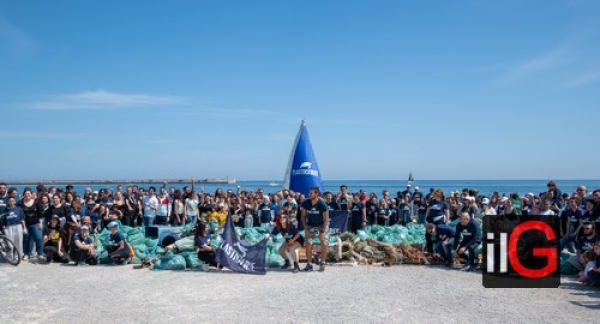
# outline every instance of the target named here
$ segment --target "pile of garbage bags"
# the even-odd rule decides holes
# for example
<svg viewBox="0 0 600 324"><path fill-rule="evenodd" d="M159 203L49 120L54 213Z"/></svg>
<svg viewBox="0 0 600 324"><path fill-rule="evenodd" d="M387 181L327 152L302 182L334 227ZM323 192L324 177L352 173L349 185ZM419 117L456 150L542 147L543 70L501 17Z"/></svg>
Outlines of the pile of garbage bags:
<svg viewBox="0 0 600 324"><path fill-rule="evenodd" d="M193 230L184 225L179 232L188 234L175 242L176 249L166 250L159 245L159 240L147 238L142 227L129 227L117 222L119 230L133 250L132 256L129 261L130 264L142 264L144 259L162 255L156 262L153 269L158 270L180 270L201 268L204 264L197 256L197 250L193 241ZM404 244L425 246L425 226L421 224L414 224L410 223L406 227L401 225L385 226L374 225L358 231L356 235L345 233L339 236L349 235L363 242L368 240L396 246ZM281 267L284 263L284 259L279 255L278 250L285 241L280 234L275 236L269 236L265 266L270 267ZM245 228L236 227L235 230L240 239L252 244L260 242L269 234L269 230L261 227ZM100 264L110 264L106 248L109 244L110 232L105 228L98 236L98 246L97 251ZM561 274L569 275L578 272L568 261L570 254L563 251L560 255L560 266ZM222 229L211 235L211 246L218 247L222 240L221 235L223 231ZM342 243L337 236L331 236L328 243L333 248ZM458 219L447 224L454 228L458 223ZM482 249L481 245L475 250L476 254L481 253ZM312 243L316 245L321 243L316 239ZM213 228L217 227L216 223L208 225ZM299 232L304 237L304 231Z"/></svg>

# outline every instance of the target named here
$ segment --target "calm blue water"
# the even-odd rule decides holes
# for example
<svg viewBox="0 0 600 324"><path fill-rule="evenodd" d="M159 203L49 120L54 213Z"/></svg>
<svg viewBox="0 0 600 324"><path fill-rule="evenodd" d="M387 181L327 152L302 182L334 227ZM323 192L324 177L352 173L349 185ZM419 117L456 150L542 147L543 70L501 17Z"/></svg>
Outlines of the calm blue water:
<svg viewBox="0 0 600 324"><path fill-rule="evenodd" d="M489 195L495 191L509 194L515 192L524 195L530 192L536 194L547 190L547 180L423 180L413 182L413 188L419 185L421 192L426 192L431 188L441 189L447 193L451 191L459 191L466 188L479 190L480 194ZM340 180L325 180L324 185L326 191L339 192L339 186L343 184L347 185L351 193L362 189L369 193L374 192L379 196L383 190L388 190L394 197L396 192L405 190L407 184L406 180L350 180L346 181ZM225 191L229 189L236 191L236 185L240 185L242 190L250 190L254 191L260 186L267 192L274 192L280 189L283 181L276 181L276 186L269 185L272 181L265 180L263 181L238 181L235 185L221 184L210 184L204 185L205 192L213 193L218 187ZM600 180L556 180L557 185L562 191L570 194L575 192L577 186L582 184L587 186L589 192L600 188ZM86 187L91 187L94 191L103 188L115 189L117 184L74 185L75 190L82 195ZM174 183L167 186L180 189L190 183ZM162 184L143 184L139 187L147 188L152 185L158 188ZM20 194L25 186L16 186ZM200 191L201 186L197 186L196 190ZM131 184L123 183L123 187ZM64 188L65 185L56 185ZM31 186L34 190L36 186Z"/></svg>

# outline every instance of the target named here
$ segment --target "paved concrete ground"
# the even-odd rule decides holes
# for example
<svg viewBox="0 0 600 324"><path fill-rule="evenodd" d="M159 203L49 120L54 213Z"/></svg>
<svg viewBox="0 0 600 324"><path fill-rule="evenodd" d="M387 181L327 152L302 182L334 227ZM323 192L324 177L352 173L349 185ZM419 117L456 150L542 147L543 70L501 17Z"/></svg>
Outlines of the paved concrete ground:
<svg viewBox="0 0 600 324"><path fill-rule="evenodd" d="M369 266L331 266L323 273L292 273L274 270L263 276L240 275L226 270L217 272L132 270L132 266L97 266L84 268L54 264L44 265L25 262L17 267L0 263L0 323L279 323L477 323L596 323L600 312L600 290L588 288L566 277L560 289L486 289L481 286L481 273L467 273L435 267L405 265L388 268Z"/></svg>

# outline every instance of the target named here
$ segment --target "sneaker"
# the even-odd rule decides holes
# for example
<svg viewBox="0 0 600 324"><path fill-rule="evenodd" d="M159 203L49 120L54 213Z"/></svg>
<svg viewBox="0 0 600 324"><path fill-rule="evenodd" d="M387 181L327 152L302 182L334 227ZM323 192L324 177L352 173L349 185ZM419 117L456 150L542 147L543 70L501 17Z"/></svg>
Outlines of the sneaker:
<svg viewBox="0 0 600 324"><path fill-rule="evenodd" d="M300 268L298 263L296 262L294 262L293 272L296 273L300 271Z"/></svg>
<svg viewBox="0 0 600 324"><path fill-rule="evenodd" d="M463 271L469 271L469 270L471 267L471 265L469 264L464 265L460 270Z"/></svg>
<svg viewBox="0 0 600 324"><path fill-rule="evenodd" d="M313 271L313 267L312 264L308 263L303 270L304 271Z"/></svg>
<svg viewBox="0 0 600 324"><path fill-rule="evenodd" d="M22 257L22 260L26 261L24 260L29 260L29 255L25 255Z"/></svg>
<svg viewBox="0 0 600 324"><path fill-rule="evenodd" d="M325 270L325 263L321 262L323 263L320 263L318 272L319 271L320 272L324 272Z"/></svg>
<svg viewBox="0 0 600 324"><path fill-rule="evenodd" d="M473 265L471 265L467 270L467 271L472 272L476 272L478 269Z"/></svg>
<svg viewBox="0 0 600 324"><path fill-rule="evenodd" d="M448 268L451 268L452 266L453 265L449 262L445 262L447 263L444 263L444 266Z"/></svg>
<svg viewBox="0 0 600 324"><path fill-rule="evenodd" d="M579 276L579 277L577 281L583 283L589 283L591 281L587 276L583 275Z"/></svg>
<svg viewBox="0 0 600 324"><path fill-rule="evenodd" d="M79 262L78 265L80 267L87 267L88 265L84 262Z"/></svg>
<svg viewBox="0 0 600 324"><path fill-rule="evenodd" d="M285 260L285 264L280 268L282 269L288 269L290 266L289 260Z"/></svg>
<svg viewBox="0 0 600 324"><path fill-rule="evenodd" d="M208 264L203 264L202 267L202 271L208 272L210 269Z"/></svg>

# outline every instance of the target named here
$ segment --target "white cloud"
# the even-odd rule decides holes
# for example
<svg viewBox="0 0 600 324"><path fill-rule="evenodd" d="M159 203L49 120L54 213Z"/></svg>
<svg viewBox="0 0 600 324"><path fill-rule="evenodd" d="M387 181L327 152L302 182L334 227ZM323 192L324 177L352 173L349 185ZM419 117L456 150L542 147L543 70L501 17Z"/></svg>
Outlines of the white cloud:
<svg viewBox="0 0 600 324"><path fill-rule="evenodd" d="M600 80L600 69L583 75L581 75L569 81L565 86L567 88L573 88L583 86Z"/></svg>
<svg viewBox="0 0 600 324"><path fill-rule="evenodd" d="M513 84L518 82L525 78L537 73L543 72L564 64L570 60L567 51L560 47L538 57L528 60L510 68L508 70L500 79L501 82L505 84Z"/></svg>
<svg viewBox="0 0 600 324"><path fill-rule="evenodd" d="M2 140L7 139L11 140L40 139L62 139L66 140L79 138L81 134L71 134L51 132L52 131L44 132L40 131L14 130L5 130L0 130L0 139Z"/></svg>
<svg viewBox="0 0 600 324"><path fill-rule="evenodd" d="M4 47L12 54L18 56L27 56L33 53L37 47L37 43L25 32L15 25L0 15L0 50Z"/></svg>
<svg viewBox="0 0 600 324"><path fill-rule="evenodd" d="M116 93L103 90L85 91L75 94L54 96L44 100L18 104L18 106L24 106L25 108L41 110L87 110L98 109L121 108L130 108L156 106L178 106L183 105L187 102L187 98L172 96L165 96L138 94L128 94Z"/></svg>

